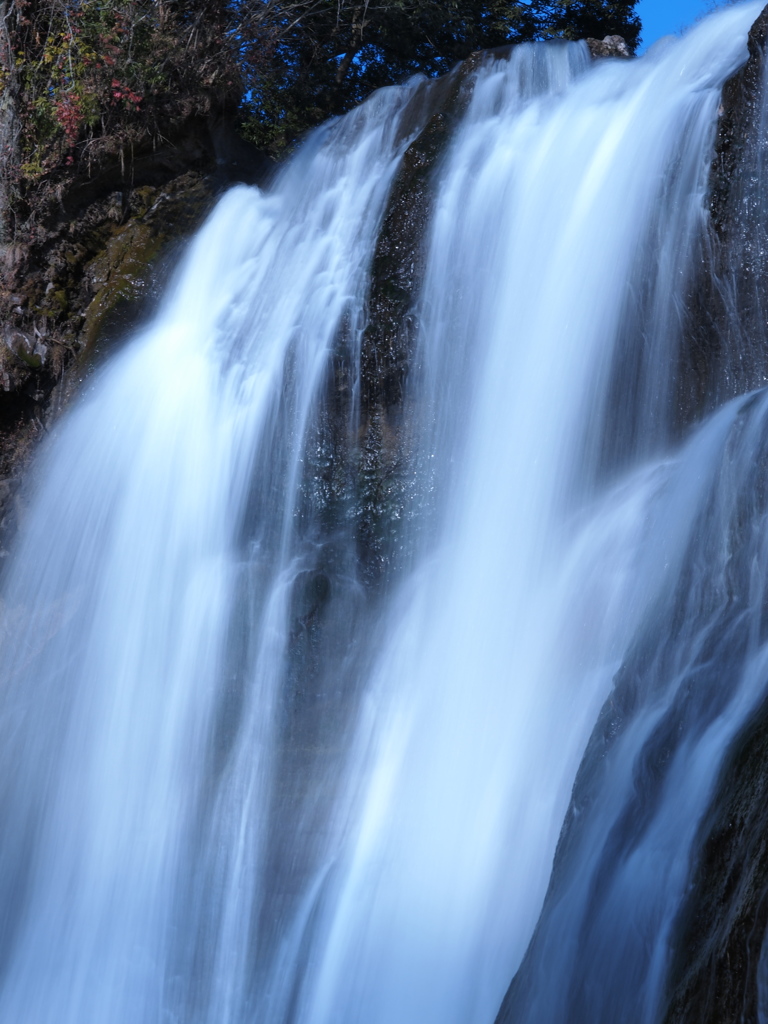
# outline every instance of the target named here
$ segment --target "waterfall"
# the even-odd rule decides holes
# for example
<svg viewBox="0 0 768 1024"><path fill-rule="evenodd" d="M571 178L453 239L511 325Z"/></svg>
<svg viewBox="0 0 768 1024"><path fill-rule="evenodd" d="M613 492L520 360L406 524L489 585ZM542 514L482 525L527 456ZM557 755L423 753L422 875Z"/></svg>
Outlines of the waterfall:
<svg viewBox="0 0 768 1024"><path fill-rule="evenodd" d="M475 1024L501 1022L660 1022L671 939L700 823L730 743L765 695L766 458L768 402L764 391L734 397L695 428L680 417L688 328L685 305L706 249L708 178L723 83L746 59L746 35L761 5L730 7L640 60L592 62L585 44L526 45L476 61L450 78L456 106L446 114L445 85L420 79L375 93L362 107L314 132L266 191L238 187L225 195L187 252L155 320L96 376L39 456L22 533L3 583L0 727L0 1024ZM398 408L367 408L364 376L388 355L370 350L371 272L381 273L380 234L421 137L449 127L428 172L427 228L410 265L413 338ZM363 566L374 519L388 530L388 560L376 574Z"/></svg>

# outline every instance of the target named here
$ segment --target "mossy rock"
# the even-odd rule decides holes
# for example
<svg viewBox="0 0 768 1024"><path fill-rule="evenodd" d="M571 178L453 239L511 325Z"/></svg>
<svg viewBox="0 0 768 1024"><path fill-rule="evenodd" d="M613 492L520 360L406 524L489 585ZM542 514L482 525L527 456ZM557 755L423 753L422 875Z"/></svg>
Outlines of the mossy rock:
<svg viewBox="0 0 768 1024"><path fill-rule="evenodd" d="M104 251L86 266L86 272L97 287L97 291L85 314L84 330L85 352L89 352L97 341L111 313L121 304L137 300L147 289L147 271L167 240L147 224L132 222L111 239Z"/></svg>
<svg viewBox="0 0 768 1024"><path fill-rule="evenodd" d="M92 356L96 344L111 333L122 333L135 317L131 315L131 309L136 313L145 299L156 289L155 270L158 258L173 245L193 233L212 204L214 197L210 185L199 175L189 173L176 180L163 189L141 188L131 195L130 216L126 223L117 226L103 249L84 266L85 276L94 295L85 311L83 327L83 357L87 362Z"/></svg>

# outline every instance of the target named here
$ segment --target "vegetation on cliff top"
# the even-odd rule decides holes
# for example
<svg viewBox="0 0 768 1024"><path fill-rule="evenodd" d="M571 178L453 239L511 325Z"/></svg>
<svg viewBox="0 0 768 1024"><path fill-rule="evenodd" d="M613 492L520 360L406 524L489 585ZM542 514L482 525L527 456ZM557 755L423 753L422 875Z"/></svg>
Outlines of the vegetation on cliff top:
<svg viewBox="0 0 768 1024"><path fill-rule="evenodd" d="M170 0L1 0L0 81L3 109L13 108L15 127L5 132L5 171L11 196L26 184L111 155L124 159L131 149L165 137L170 127L196 114L226 114L239 118L243 134L262 148L277 152L307 128L358 103L369 91L417 72L439 75L474 50L539 38L623 35L634 49L641 25L633 12L637 0L354 0L198 0L185 4Z"/></svg>
<svg viewBox="0 0 768 1024"><path fill-rule="evenodd" d="M271 0L276 15L261 22L256 31L242 34L239 57L244 87L245 132L259 146L280 147L301 132L331 115L346 112L375 88L402 80L413 73L440 75L474 51L525 41L559 37L572 39L622 34L633 51L639 40L640 22L633 12L637 0L531 0L520 2L505 0L355 0ZM281 14L287 5L299 9L290 24Z"/></svg>

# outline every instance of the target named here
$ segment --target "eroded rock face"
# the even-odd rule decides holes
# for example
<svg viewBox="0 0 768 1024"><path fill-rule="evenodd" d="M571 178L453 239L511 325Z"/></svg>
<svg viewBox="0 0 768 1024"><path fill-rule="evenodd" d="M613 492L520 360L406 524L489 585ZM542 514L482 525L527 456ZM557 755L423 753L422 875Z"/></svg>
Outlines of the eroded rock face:
<svg viewBox="0 0 768 1024"><path fill-rule="evenodd" d="M450 74L427 85L414 97L414 118L426 125L407 150L395 180L373 260L366 326L363 333L360 361L360 430L356 458L358 465L356 495L360 562L369 581L374 582L386 575L395 560L396 528L412 505L411 443L408 434L409 418L404 409L407 379L413 365L418 326L417 301L424 275L429 218L432 211L433 179L455 126L471 97L471 76L479 64L508 51L474 54Z"/></svg>
<svg viewBox="0 0 768 1024"><path fill-rule="evenodd" d="M724 86L718 133L710 182L710 208L715 229L721 238L728 240L737 228L738 215L734 207L738 199L738 188L745 172L755 161L755 148L759 151L765 146L762 100L763 84L765 72L765 50L768 39L768 6L754 23L748 38L749 60Z"/></svg>
<svg viewBox="0 0 768 1024"><path fill-rule="evenodd" d="M764 1003L766 982L763 950L768 926L768 708L763 708L735 743L699 832L701 844L687 899L678 922L670 977L669 1006L663 1024L739 1024L758 1021L758 1004Z"/></svg>
<svg viewBox="0 0 768 1024"><path fill-rule="evenodd" d="M708 811L700 825L688 894L675 928L665 1024L738 1024L758 1021L758 1006L765 1013L768 980L766 935L768 928L768 707L763 706L734 742L714 791ZM711 274L699 303L693 336L702 375L720 374L724 396L764 385L768 379L768 118L765 111L766 51L768 44L768 10L766 6L749 35L749 61L724 87L715 158L711 171L710 206L712 232Z"/></svg>
<svg viewBox="0 0 768 1024"><path fill-rule="evenodd" d="M509 47L474 54L446 76L425 83L412 95L410 117L404 118L404 132L419 131L406 151L394 181L378 237L371 270L371 283L363 324L343 323L336 347L336 356L315 438L309 446L305 488L316 518L352 523L357 545L357 571L372 592L386 583L409 557L401 542L401 525L411 517L423 515L423 501L416 501L415 445L411 436L414 419L409 404L408 376L414 369L419 322L419 297L425 269L435 176L453 132L472 95L472 75L482 63L508 56Z"/></svg>
<svg viewBox="0 0 768 1024"><path fill-rule="evenodd" d="M633 56L623 37L618 35L606 36L603 40L588 38L586 42L594 59L605 58L617 58L628 59Z"/></svg>
<svg viewBox="0 0 768 1024"><path fill-rule="evenodd" d="M753 25L748 41L749 60L724 86L709 186L709 218L707 234L703 240L701 269L688 301L689 315L686 346L682 356L679 403L683 421L696 420L732 397L763 385L768 379L768 158L768 122L763 103L766 71L764 55L768 38L768 7Z"/></svg>
<svg viewBox="0 0 768 1024"><path fill-rule="evenodd" d="M172 243L192 233L214 200L212 184L200 174L188 173L159 188L147 186L123 194L117 191L87 206L78 217L39 232L31 246L14 246L6 255L4 290L0 291L0 527L0 558L6 553L7 541L15 530L18 507L17 494L20 478L37 441L95 360L99 348L124 333L154 291L158 258Z"/></svg>
<svg viewBox="0 0 768 1024"><path fill-rule="evenodd" d="M0 247L0 561L5 555L18 518L20 480L36 444L98 359L126 334L158 296L168 266L182 243L193 234L221 191L232 181L262 181L271 171L271 163L220 127L216 136L210 131L192 133L189 145L139 156L135 165L117 162L114 167L100 166L93 179L72 179L46 209L38 210L16 233L15 239Z"/></svg>

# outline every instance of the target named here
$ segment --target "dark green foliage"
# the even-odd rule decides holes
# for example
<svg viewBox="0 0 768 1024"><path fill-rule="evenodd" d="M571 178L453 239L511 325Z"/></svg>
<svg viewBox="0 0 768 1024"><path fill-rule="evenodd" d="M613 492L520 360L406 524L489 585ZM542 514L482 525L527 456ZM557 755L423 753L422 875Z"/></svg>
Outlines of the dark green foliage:
<svg viewBox="0 0 768 1024"><path fill-rule="evenodd" d="M13 96L20 124L18 171L20 181L37 181L105 153L121 153L167 136L169 127L193 116L239 111L243 134L262 147L277 152L306 129L357 104L374 89L419 73L434 77L475 51L533 39L624 36L632 50L637 44L641 24L633 12L637 0L325 0L137 0L0 0L0 91Z"/></svg>
<svg viewBox="0 0 768 1024"><path fill-rule="evenodd" d="M21 190L69 166L98 164L105 155L123 159L136 147L163 140L170 125L227 105L236 110L243 91L229 35L233 10L227 0L199 0L188 6L169 0L1 0L0 93L4 104L11 98L18 124L16 181Z"/></svg>
<svg viewBox="0 0 768 1024"><path fill-rule="evenodd" d="M244 128L247 135L259 145L277 149L301 131L331 115L345 112L376 88L399 81L417 72L430 76L444 73L472 52L537 39L602 37L614 34L623 35L632 51L638 44L641 24L634 12L637 0L529 0L523 3L506 0L369 0L307 0L275 2L263 6L262 16L241 35L241 65L246 87Z"/></svg>
<svg viewBox="0 0 768 1024"><path fill-rule="evenodd" d="M545 9L543 19L549 26L548 31L554 35L569 39L597 38L601 39L608 35L622 35L633 53L640 39L641 25L640 20L634 12L637 3L620 0L561 0L554 3L550 2L542 5Z"/></svg>

